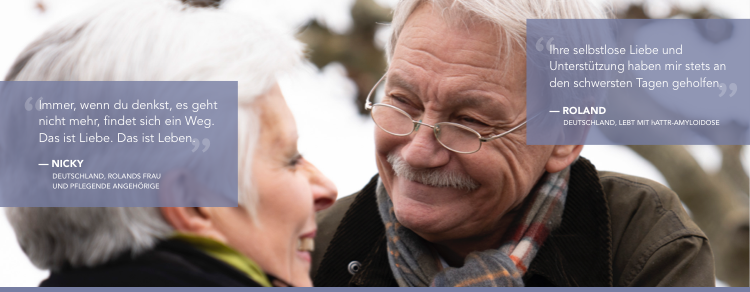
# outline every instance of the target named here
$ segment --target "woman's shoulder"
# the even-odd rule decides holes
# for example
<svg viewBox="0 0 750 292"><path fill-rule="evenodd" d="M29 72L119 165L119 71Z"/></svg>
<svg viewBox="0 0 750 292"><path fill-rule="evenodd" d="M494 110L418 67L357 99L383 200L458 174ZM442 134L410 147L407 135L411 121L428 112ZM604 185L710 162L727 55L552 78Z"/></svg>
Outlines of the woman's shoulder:
<svg viewBox="0 0 750 292"><path fill-rule="evenodd" d="M188 286L208 287L213 286L247 286L256 287L261 286L241 272L228 265L193 247L189 243L179 240L171 239L160 242L154 249L135 256L130 252L125 253L106 264L89 268L65 268L59 271L51 272L49 277L39 285L43 287L123 287L169 286L173 287Z"/></svg>

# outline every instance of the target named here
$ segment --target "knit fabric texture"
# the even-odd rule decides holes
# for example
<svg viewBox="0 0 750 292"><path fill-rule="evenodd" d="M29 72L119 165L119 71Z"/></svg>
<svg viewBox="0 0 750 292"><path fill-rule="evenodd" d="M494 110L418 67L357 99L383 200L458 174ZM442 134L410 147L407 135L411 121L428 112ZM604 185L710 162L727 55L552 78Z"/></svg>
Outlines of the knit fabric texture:
<svg viewBox="0 0 750 292"><path fill-rule="evenodd" d="M442 269L439 257L424 239L399 223L394 213L393 204L382 183L379 180L376 192L378 209L386 230L388 259L395 279L401 287L463 287L467 286L486 287L524 287L522 278L548 234L560 224L564 208L570 173L570 166L559 172L545 175L536 189L530 193L513 225L509 227L499 248L472 252L465 258L463 267Z"/></svg>

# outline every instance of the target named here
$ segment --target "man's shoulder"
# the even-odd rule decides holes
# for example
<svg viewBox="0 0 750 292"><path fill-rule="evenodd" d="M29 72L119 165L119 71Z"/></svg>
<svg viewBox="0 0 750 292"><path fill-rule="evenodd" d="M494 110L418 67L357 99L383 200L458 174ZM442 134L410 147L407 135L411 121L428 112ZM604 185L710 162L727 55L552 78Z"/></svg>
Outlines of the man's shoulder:
<svg viewBox="0 0 750 292"><path fill-rule="evenodd" d="M316 213L316 220L318 227L315 239L315 248L312 254L311 276L314 276L327 250L329 245L346 213L360 192L357 192L339 199L329 208ZM369 185L376 181L376 174L368 185Z"/></svg>
<svg viewBox="0 0 750 292"><path fill-rule="evenodd" d="M334 205L325 210L320 211L316 214L316 218L318 229L315 239L315 248L312 255L311 275L315 275L324 255L340 224L345 214L359 192L353 194L337 200Z"/></svg>
<svg viewBox="0 0 750 292"><path fill-rule="evenodd" d="M638 223L641 231L649 230L648 226L661 225L668 225L671 232L676 232L706 237L700 229L692 220L684 208L678 196L668 187L658 182L645 178L613 172L599 171L599 179L606 197L611 215L613 235L627 227ZM671 221L662 221L658 219L668 217Z"/></svg>
<svg viewBox="0 0 750 292"><path fill-rule="evenodd" d="M326 229L322 231L327 231L332 229L335 231L343 217L346 212L354 201L359 192L357 192L339 199L329 208L321 211L316 214L316 220L320 229ZM322 236L323 234L318 233L318 236Z"/></svg>
<svg viewBox="0 0 750 292"><path fill-rule="evenodd" d="M645 274L658 269L646 265L659 265L660 261L665 265L661 270L668 271L679 268L674 265L689 264L689 261L702 262L710 258L711 266L703 268L710 269L712 273L695 273L701 269L683 268L685 274L671 278L667 275L663 279L681 282L672 284L711 284L714 279L701 279L707 275L713 276L712 257L706 236L685 211L679 198L670 188L652 180L613 172L599 172L599 179L607 201L610 213L612 238L612 255L615 286L635 286L670 285L666 282L651 283L650 279L661 279ZM693 277L693 283L688 277Z"/></svg>

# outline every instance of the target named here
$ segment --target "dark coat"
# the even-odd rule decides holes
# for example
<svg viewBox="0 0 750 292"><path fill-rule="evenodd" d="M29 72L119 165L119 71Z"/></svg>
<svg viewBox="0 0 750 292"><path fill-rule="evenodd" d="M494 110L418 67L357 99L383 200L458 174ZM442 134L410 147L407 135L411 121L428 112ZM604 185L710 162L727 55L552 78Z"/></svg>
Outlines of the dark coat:
<svg viewBox="0 0 750 292"><path fill-rule="evenodd" d="M706 237L686 213L675 193L663 185L643 178L608 172L598 172L588 160L581 158L572 166L567 197L561 225L546 239L523 278L526 286L714 286L715 277L713 256ZM315 286L397 286L389 266L386 248L385 228L379 215L375 197L377 175L357 194L341 199L332 207L318 214L319 228L313 260L312 276ZM347 266L354 261L360 263L359 270L352 276Z"/></svg>
<svg viewBox="0 0 750 292"><path fill-rule="evenodd" d="M66 268L58 272L52 272L49 278L43 281L39 286L70 287L175 287L198 286L204 287L213 286L240 286L261 287L244 273L225 263L195 248L186 242L174 239L161 242L154 249L132 258L128 253L106 264L92 268Z"/></svg>

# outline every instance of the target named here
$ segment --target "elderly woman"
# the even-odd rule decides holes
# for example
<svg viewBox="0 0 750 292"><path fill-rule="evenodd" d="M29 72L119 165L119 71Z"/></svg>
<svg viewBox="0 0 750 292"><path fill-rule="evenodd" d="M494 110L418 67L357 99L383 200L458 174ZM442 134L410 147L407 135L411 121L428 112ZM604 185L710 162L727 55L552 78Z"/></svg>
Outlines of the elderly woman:
<svg viewBox="0 0 750 292"><path fill-rule="evenodd" d="M315 212L331 205L338 195L334 185L297 152L297 136L295 122L276 81L276 76L300 61L300 44L290 35L276 32L269 26L220 10L216 1L149 0L121 3L95 15L74 19L52 29L22 52L6 77L6 81L134 81L138 80L167 81L239 80L239 207L25 208L7 208L6 212L24 252L37 267L51 270L50 277L42 282L44 286L309 286L310 253L316 231ZM193 186L183 183L193 164L187 164L182 172L171 172L161 178L160 196L178 193ZM130 159L116 157L116 153L107 153L111 159Z"/></svg>

